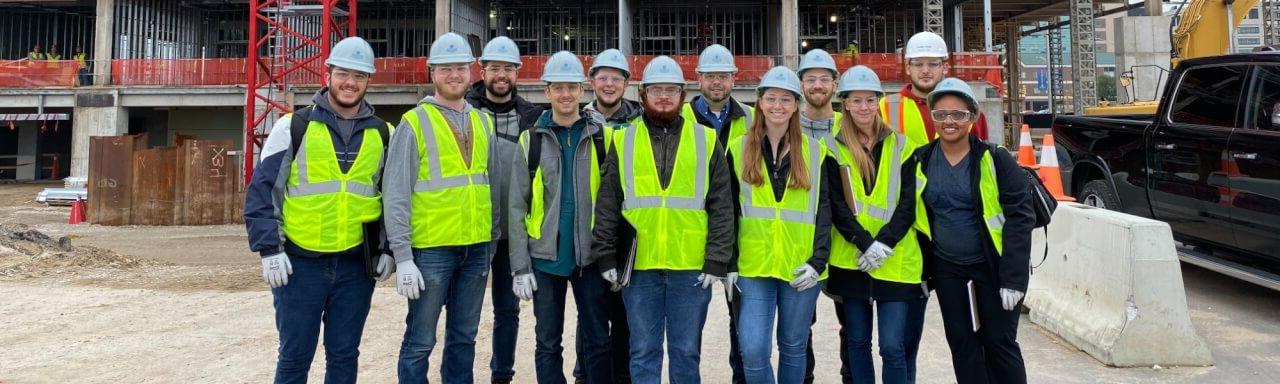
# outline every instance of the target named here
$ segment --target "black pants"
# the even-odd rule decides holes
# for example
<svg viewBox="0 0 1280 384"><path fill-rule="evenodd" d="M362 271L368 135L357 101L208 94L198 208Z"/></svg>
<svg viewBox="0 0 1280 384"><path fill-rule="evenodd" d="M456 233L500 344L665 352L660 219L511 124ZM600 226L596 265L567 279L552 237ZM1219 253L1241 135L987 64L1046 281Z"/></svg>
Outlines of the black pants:
<svg viewBox="0 0 1280 384"><path fill-rule="evenodd" d="M610 339L613 346L612 351L613 382L620 384L630 383L630 351L628 347L630 342L629 328L627 324L625 307L620 292L607 291L605 295L608 307L608 315L610 326ZM586 375L583 371L583 360L578 358L572 373L578 382L585 382ZM579 356L583 356L582 348L575 348ZM583 335L579 331L577 340L583 340Z"/></svg>
<svg viewBox="0 0 1280 384"><path fill-rule="evenodd" d="M940 259L933 262L934 271L933 278L944 323L945 334L950 348L956 379L959 384L975 384L998 383L1022 384L1027 382L1024 364L1019 345L1016 340L1020 308L1009 311L1004 310L990 264L983 262L971 265L958 265ZM977 332L973 331L970 315L969 295L967 285L970 281L974 283L978 317L980 326Z"/></svg>

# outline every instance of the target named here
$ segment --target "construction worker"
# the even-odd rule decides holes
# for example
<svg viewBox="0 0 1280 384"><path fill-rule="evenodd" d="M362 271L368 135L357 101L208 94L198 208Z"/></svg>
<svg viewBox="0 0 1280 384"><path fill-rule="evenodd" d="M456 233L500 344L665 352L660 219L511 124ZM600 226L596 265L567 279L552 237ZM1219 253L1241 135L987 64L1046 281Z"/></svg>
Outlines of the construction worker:
<svg viewBox="0 0 1280 384"><path fill-rule="evenodd" d="M85 86L92 85L92 78L90 74L90 70L87 65L86 56L81 46L77 45L76 48L76 52L73 56L73 58L77 64L77 71L79 83L80 86Z"/></svg>
<svg viewBox="0 0 1280 384"><path fill-rule="evenodd" d="M536 323L535 365L538 383L564 383L562 348L565 312L565 296L571 284L577 309L578 359L582 362L585 381L589 383L612 383L613 379L606 293L610 289L591 253L591 227L595 196L600 182L600 168L611 139L611 131L578 107L585 79L582 62L573 53L562 51L550 56L541 79L546 83L545 93L552 109L544 113L532 130L522 134L519 141L523 156L516 157L511 175L511 217L509 221L512 245L511 270L515 295L524 300L533 300Z"/></svg>
<svg viewBox="0 0 1280 384"><path fill-rule="evenodd" d="M906 135L917 146L924 145L938 137L926 104L926 97L946 75L949 69L947 61L950 55L943 37L928 31L915 34L908 40L903 55L905 62L905 71L910 81L899 92L889 94L881 100L880 109L883 117L890 127ZM980 140L987 140L987 122L984 115L980 114L973 132Z"/></svg>
<svg viewBox="0 0 1280 384"><path fill-rule="evenodd" d="M923 257L915 231L910 228L915 216L915 188L914 169L903 166L915 148L904 134L893 131L881 118L878 104L884 93L879 77L869 67L858 65L848 70L841 76L837 92L845 112L836 139L834 157L840 167L832 177L840 177L842 183L831 189L832 219L836 229L832 246L827 293L840 298L836 308L841 320L842 354L847 356L850 382L876 382L871 346L873 324L877 325L880 356L883 364L882 382L889 384L914 382L915 355L921 335L908 333L923 331L923 316L916 318L908 316L912 308L923 307L927 291L923 286Z"/></svg>
<svg viewBox="0 0 1280 384"><path fill-rule="evenodd" d="M623 98L631 73L628 59L618 49L609 49L602 52L595 57L588 74L595 99L583 108L610 130L625 129L631 122L642 114L643 108L640 102ZM605 293L608 309L608 314L613 379L614 384L630 383L629 366L630 362L628 345L630 337L626 320L626 311L620 291L610 290ZM586 383L582 356L586 356L585 351L578 349L577 354L580 358L576 360L574 372L577 383ZM618 237L626 243L618 246L629 250L629 242L635 236L629 233ZM585 335L579 334L577 338L582 339Z"/></svg>
<svg viewBox="0 0 1280 384"><path fill-rule="evenodd" d="M716 131L722 146L732 139L742 136L752 123L753 109L731 97L734 84L734 76L737 70L732 53L724 46L715 43L701 51L696 69L701 94L695 97L683 107L682 114L685 119L694 120L699 124L712 128Z"/></svg>
<svg viewBox="0 0 1280 384"><path fill-rule="evenodd" d="M669 381L675 383L699 383L700 345L713 283L725 278L732 250L734 234L730 176L716 132L681 116L684 79L679 65L668 56L658 56L645 67L640 93L645 113L630 127L613 135L614 150L607 155L596 207L593 252L607 281L621 286L630 329L631 375L632 383L655 384L661 381L664 339L670 359ZM620 230L628 225L636 230L634 251L620 250L616 246Z"/></svg>
<svg viewBox="0 0 1280 384"><path fill-rule="evenodd" d="M44 54L44 59L48 61L56 61L61 60L61 56L58 52L58 47L56 43L52 43L48 51Z"/></svg>
<svg viewBox="0 0 1280 384"><path fill-rule="evenodd" d="M798 112L802 92L799 78L788 67L778 66L767 72L757 87L757 104L755 121L746 134L729 142L727 160L734 175L738 233L736 262L740 276L727 291L731 297L738 290L737 329L746 383L800 383L805 379L810 329L820 288L823 283L830 246L831 220L822 166L829 158L820 140L802 134ZM771 366L775 313L777 318L778 369L776 377Z"/></svg>
<svg viewBox="0 0 1280 384"><path fill-rule="evenodd" d="M586 109L596 115L612 127L617 128L625 125L632 120L641 115L643 109L640 102L626 99L623 96L628 85L631 72L627 58L618 49L607 49L596 56L589 70L590 82L595 99L587 105Z"/></svg>
<svg viewBox="0 0 1280 384"><path fill-rule="evenodd" d="M939 139L916 150L907 166L915 169L915 178L919 180L915 228L932 239L932 252L926 252L931 268L931 285L936 289L956 379L960 383L1027 383L1025 367L1016 338L1021 304L1029 279L1030 234L1035 221L1026 175L1008 152L969 134L978 117L978 102L971 88L960 79L946 78L928 95L928 104ZM977 325L970 319L976 315Z"/></svg>
<svg viewBox="0 0 1280 384"><path fill-rule="evenodd" d="M32 62L40 60L44 60L45 56L41 51L40 45L38 43L33 46L31 51L28 56L28 60L32 61Z"/></svg>
<svg viewBox="0 0 1280 384"><path fill-rule="evenodd" d="M498 219L494 224L499 233L492 265L491 301L493 308L493 323L492 354L490 362L492 383L510 383L515 376L514 363L519 324L519 304L511 289L508 235L506 231L508 185L512 159L516 158L518 151L516 141L521 133L532 127L543 110L519 96L516 91L518 72L521 65L520 53L514 41L504 35L493 39L485 45L480 58L482 79L473 83L466 97L467 102L473 107L492 116L497 139L494 143L496 148L492 182L492 192L496 201L504 202L493 207L498 211Z"/></svg>
<svg viewBox="0 0 1280 384"><path fill-rule="evenodd" d="M326 61L328 86L320 89L312 98L313 105L284 116L274 124L247 189L244 216L251 249L262 256L263 278L271 286L276 326L280 337L275 383L306 383L323 323L326 365L325 382L355 383L359 346L375 284L371 272L381 281L393 274L393 257L384 253L379 233L382 210L380 188L386 144L392 130L389 124L375 116L373 108L364 98L370 76L375 73L373 50L366 41L355 36L337 42ZM368 272L366 257L378 259L375 270Z"/></svg>
<svg viewBox="0 0 1280 384"><path fill-rule="evenodd" d="M408 298L407 327L399 355L398 376L401 383L420 383L426 380L429 356L436 344L437 325L447 302L448 308L441 376L446 383L471 383L473 379L474 345L497 231L495 202L490 188L496 143L491 116L467 104L464 98L470 83L471 64L475 61L466 39L454 33L445 33L431 45L428 63L435 92L403 115L388 150L384 205L387 236L397 264L397 291Z"/></svg>

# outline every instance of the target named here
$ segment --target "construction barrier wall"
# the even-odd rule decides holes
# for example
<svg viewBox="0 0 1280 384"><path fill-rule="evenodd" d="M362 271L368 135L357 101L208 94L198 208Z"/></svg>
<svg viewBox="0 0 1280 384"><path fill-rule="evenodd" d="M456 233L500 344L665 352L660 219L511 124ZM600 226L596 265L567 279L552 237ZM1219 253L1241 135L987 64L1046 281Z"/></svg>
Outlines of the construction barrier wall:
<svg viewBox="0 0 1280 384"><path fill-rule="evenodd" d="M91 157L88 181L88 218L91 223L103 225L209 225L243 223L244 186L239 176L240 158L232 154L239 148L238 142L184 139L175 147L144 148L148 137L144 134L112 137L93 137L90 146Z"/></svg>

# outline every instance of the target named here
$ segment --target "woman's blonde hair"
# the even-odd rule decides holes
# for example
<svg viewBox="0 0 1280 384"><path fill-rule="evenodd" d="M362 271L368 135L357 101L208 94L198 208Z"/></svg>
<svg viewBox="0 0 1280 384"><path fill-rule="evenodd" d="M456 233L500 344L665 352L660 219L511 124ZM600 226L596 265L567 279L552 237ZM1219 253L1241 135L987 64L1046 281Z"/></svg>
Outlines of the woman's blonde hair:
<svg viewBox="0 0 1280 384"><path fill-rule="evenodd" d="M874 142L891 129L882 119L880 113L875 113L871 133L868 137L857 128L850 113L846 109L840 125L839 137L851 154L854 162L863 180L864 188L869 188L875 183L876 168L873 164L868 150L863 147L861 139L865 139L869 142Z"/></svg>

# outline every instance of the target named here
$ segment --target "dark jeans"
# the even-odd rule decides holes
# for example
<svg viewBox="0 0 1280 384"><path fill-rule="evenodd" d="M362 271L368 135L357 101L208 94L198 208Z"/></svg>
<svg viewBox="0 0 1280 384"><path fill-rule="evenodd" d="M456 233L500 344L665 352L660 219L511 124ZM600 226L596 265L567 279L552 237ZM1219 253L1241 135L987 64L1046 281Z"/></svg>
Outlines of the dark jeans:
<svg viewBox="0 0 1280 384"><path fill-rule="evenodd" d="M534 274L538 288L534 294L535 330L536 334L535 363L538 384L562 384L567 382L563 373L563 349L562 345L565 317L566 294L571 284L577 310L578 360L584 362L585 378L588 383L610 383L613 379L607 305L605 297L608 288L595 265L578 269L569 277L556 276L535 269Z"/></svg>
<svg viewBox="0 0 1280 384"><path fill-rule="evenodd" d="M399 382L419 384L427 381L428 359L437 342L437 328L440 316L447 306L448 310L445 327L445 345L441 371L442 380L446 383L472 383L475 346L491 254L489 242L465 246L452 246L414 250L415 263L421 271L427 287L418 300L408 300L409 310L406 319L407 328L400 352L398 367Z"/></svg>
<svg viewBox="0 0 1280 384"><path fill-rule="evenodd" d="M88 68L82 68L77 71L77 75L79 83L78 86L88 86L92 85L92 76Z"/></svg>
<svg viewBox="0 0 1280 384"><path fill-rule="evenodd" d="M608 308L608 315L610 326L610 332L612 360L613 382L619 384L630 383L629 365L630 361L629 340L630 336L627 323L625 305L620 291L616 292L606 289L605 298ZM573 374L576 379L585 379L587 375L583 371L583 358L576 358ZM584 356L585 354L581 348L583 344L579 343L575 347L577 356ZM580 341L584 337L579 329L577 336Z"/></svg>
<svg viewBox="0 0 1280 384"><path fill-rule="evenodd" d="M698 282L699 271L638 270L633 272L630 283L622 292L627 309L628 323L631 334L631 379L634 384L660 384L663 364L664 338L670 364L668 372L670 384L700 384L700 352L701 340L711 294L709 289L703 289Z"/></svg>
<svg viewBox="0 0 1280 384"><path fill-rule="evenodd" d="M1024 363L1016 337L1020 308L1009 311L1003 309L998 285L993 284L994 278L987 261L972 265L956 265L940 259L935 262L934 281L957 382L961 384L982 383L1003 383L1022 384L1027 382ZM974 333L970 316L970 305L967 285L971 280L974 284L980 328Z"/></svg>
<svg viewBox="0 0 1280 384"><path fill-rule="evenodd" d="M343 255L317 258L290 257L293 269L287 285L272 290L276 326L280 337L275 383L306 383L323 323L326 366L325 383L352 383L356 381L360 343L374 288L374 281L367 276L363 260L358 256Z"/></svg>
<svg viewBox="0 0 1280 384"><path fill-rule="evenodd" d="M492 348L493 354L490 361L491 376L495 379L514 379L515 350L517 342L519 323L519 303L512 290L512 272L510 267L508 241L504 239L497 241L492 263L491 299L493 307L493 329Z"/></svg>
<svg viewBox="0 0 1280 384"><path fill-rule="evenodd" d="M909 330L916 328L913 324L909 324L911 307L923 299L908 301L876 301L846 298L843 302L843 310L846 321L846 332L848 353L852 364L852 371L855 382L875 382L875 370L871 352L871 346L873 323L878 333L879 353L883 363L882 384L906 384L910 382L908 368Z"/></svg>

